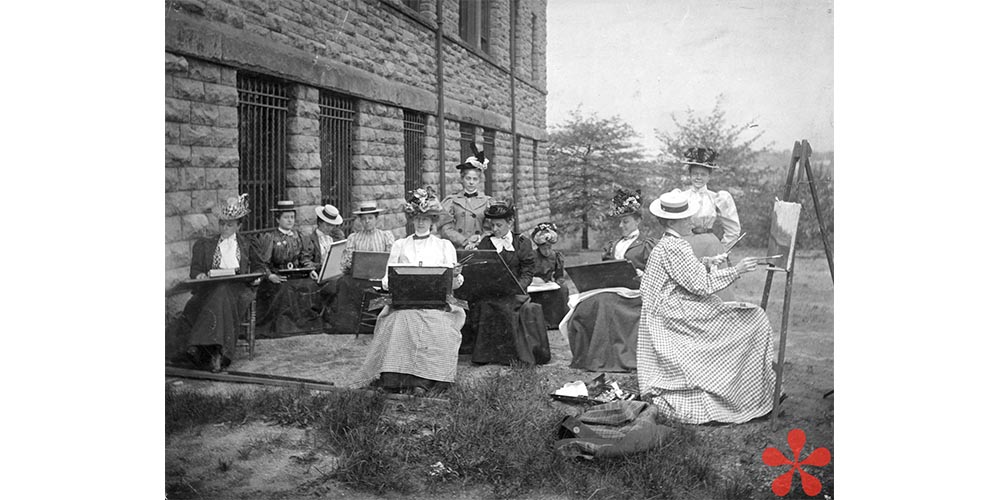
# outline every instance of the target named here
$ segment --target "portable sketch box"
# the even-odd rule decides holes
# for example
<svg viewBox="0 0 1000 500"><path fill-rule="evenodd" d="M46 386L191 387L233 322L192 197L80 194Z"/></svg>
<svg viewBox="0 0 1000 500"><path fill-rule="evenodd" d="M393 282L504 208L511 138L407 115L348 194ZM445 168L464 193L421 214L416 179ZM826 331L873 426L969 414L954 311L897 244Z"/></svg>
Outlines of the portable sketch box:
<svg viewBox="0 0 1000 500"><path fill-rule="evenodd" d="M580 293L599 288L618 287L633 289L638 289L640 284L636 270L629 260L611 260L597 263L566 267L565 271L573 282Z"/></svg>
<svg viewBox="0 0 1000 500"><path fill-rule="evenodd" d="M392 299L392 307L396 309L446 309L448 305L448 298L452 290L453 272L452 267L429 266L393 265L388 268L389 289Z"/></svg>

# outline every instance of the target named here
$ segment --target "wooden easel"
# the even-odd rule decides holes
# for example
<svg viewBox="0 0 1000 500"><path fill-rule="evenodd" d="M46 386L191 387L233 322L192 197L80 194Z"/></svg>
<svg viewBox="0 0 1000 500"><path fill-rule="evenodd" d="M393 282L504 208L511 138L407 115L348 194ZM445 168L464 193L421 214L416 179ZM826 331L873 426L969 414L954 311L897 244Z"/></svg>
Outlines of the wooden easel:
<svg viewBox="0 0 1000 500"><path fill-rule="evenodd" d="M761 304L761 308L766 310L774 272L786 272L786 280L782 305L782 315L780 331L778 358L776 368L776 380L772 403L771 422L772 431L776 429L778 415L780 411L780 401L790 303L795 261L794 256L795 247L794 242L794 234L786 267L767 267L767 274ZM819 202L809 161L811 153L811 148L807 140L796 141L793 148L783 195L783 201L792 203L796 202L794 197L795 175L797 166L801 165L807 176L810 188L832 280L834 276L833 260L820 210ZM798 227L797 221L795 230L797 233ZM799 175L801 179L801 169Z"/></svg>

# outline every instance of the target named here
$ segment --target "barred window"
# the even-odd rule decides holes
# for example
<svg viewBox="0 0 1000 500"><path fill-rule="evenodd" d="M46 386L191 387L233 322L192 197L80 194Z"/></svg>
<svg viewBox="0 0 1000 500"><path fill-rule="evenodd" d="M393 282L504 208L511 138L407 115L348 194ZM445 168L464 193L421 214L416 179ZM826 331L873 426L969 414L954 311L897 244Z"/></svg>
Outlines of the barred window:
<svg viewBox="0 0 1000 500"><path fill-rule="evenodd" d="M483 143L482 148L486 157L490 160L491 164L487 169L484 176L484 190L487 195L493 195L495 190L494 181L494 174L497 164L494 158L495 148L495 144L496 130L484 129L483 136Z"/></svg>
<svg viewBox="0 0 1000 500"><path fill-rule="evenodd" d="M404 110L404 185L404 190L408 192L418 188L422 183L421 166L423 161L424 145L426 129L426 115L414 111Z"/></svg>
<svg viewBox="0 0 1000 500"><path fill-rule="evenodd" d="M464 162L466 158L472 155L472 146L475 141L475 127L470 124L460 123L460 142L459 163Z"/></svg>
<svg viewBox="0 0 1000 500"><path fill-rule="evenodd" d="M287 161L287 120L289 112L288 87L284 82L238 71L237 76L238 102L238 131L239 173L238 188L240 193L249 193L250 202L255 209L249 215L245 231L260 231L271 227L275 224L267 208L275 205L278 200L285 197L285 177Z"/></svg>
<svg viewBox="0 0 1000 500"><path fill-rule="evenodd" d="M320 147L321 169L320 175L322 204L333 204L342 212L349 212L352 208L351 202L352 172L351 165L353 134L356 112L356 102L351 98L324 91L320 95Z"/></svg>
<svg viewBox="0 0 1000 500"><path fill-rule="evenodd" d="M537 23L537 15L533 13L531 17L531 32L530 37L531 49L531 77L532 81L538 81L540 72L540 65L541 57L539 39L539 33Z"/></svg>

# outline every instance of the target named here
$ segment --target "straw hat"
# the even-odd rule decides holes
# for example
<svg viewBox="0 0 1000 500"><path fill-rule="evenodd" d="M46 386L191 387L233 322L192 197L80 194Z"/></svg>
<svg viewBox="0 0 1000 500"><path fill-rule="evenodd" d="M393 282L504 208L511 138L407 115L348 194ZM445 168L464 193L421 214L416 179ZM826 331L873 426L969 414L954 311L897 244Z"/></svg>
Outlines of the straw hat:
<svg viewBox="0 0 1000 500"><path fill-rule="evenodd" d="M375 214L377 215L385 210L379 209L376 201L372 200L370 201L366 201L359 203L359 209L351 213L356 215Z"/></svg>
<svg viewBox="0 0 1000 500"><path fill-rule="evenodd" d="M716 151L712 148L692 147L685 150L684 159L682 162L685 167L696 166L700 166L714 170L719 167L715 162L718 155Z"/></svg>
<svg viewBox="0 0 1000 500"><path fill-rule="evenodd" d="M281 200L276 203L275 208L270 209L271 212L279 212L277 213L292 211L294 212L297 208L294 201L288 200Z"/></svg>
<svg viewBox="0 0 1000 500"><path fill-rule="evenodd" d="M650 212L657 217L664 219L683 219L694 215L700 209L698 199L689 199L689 195L685 192L675 190L661 195L660 197L652 202L649 207Z"/></svg>
<svg viewBox="0 0 1000 500"><path fill-rule="evenodd" d="M250 211L248 200L248 194L243 194L238 197L232 197L228 198L226 204L221 210L219 216L219 220L237 220L249 214L251 210Z"/></svg>
<svg viewBox="0 0 1000 500"><path fill-rule="evenodd" d="M318 218L332 225L340 225L343 223L343 219L337 208L332 205L326 205L324 206L319 206L315 207L315 212Z"/></svg>

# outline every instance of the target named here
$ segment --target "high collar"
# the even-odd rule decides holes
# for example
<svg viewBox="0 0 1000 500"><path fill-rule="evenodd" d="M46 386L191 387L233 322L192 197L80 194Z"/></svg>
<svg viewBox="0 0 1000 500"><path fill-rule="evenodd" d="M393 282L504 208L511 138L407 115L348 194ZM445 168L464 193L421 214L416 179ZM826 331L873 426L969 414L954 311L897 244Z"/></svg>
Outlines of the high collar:
<svg viewBox="0 0 1000 500"><path fill-rule="evenodd" d="M667 228L664 232L665 235L670 235L679 238L681 238L681 236L678 232L671 228Z"/></svg>
<svg viewBox="0 0 1000 500"><path fill-rule="evenodd" d="M233 242L237 241L237 235L238 234L234 233L231 236L227 237L222 237L220 233L219 242L228 241L233 241Z"/></svg>
<svg viewBox="0 0 1000 500"><path fill-rule="evenodd" d="M710 192L706 185L700 188L694 188L693 186L688 189L693 193L700 194L706 194Z"/></svg>
<svg viewBox="0 0 1000 500"><path fill-rule="evenodd" d="M415 233L412 235L412 239L415 240L423 240L428 238L432 235L430 234L432 233L428 232L422 235Z"/></svg>
<svg viewBox="0 0 1000 500"><path fill-rule="evenodd" d="M288 230L278 227L278 231L288 236L294 236L294 231L290 230Z"/></svg>
<svg viewBox="0 0 1000 500"><path fill-rule="evenodd" d="M621 239L622 241L637 238L640 232L638 228L630 233L626 236L623 236Z"/></svg>

